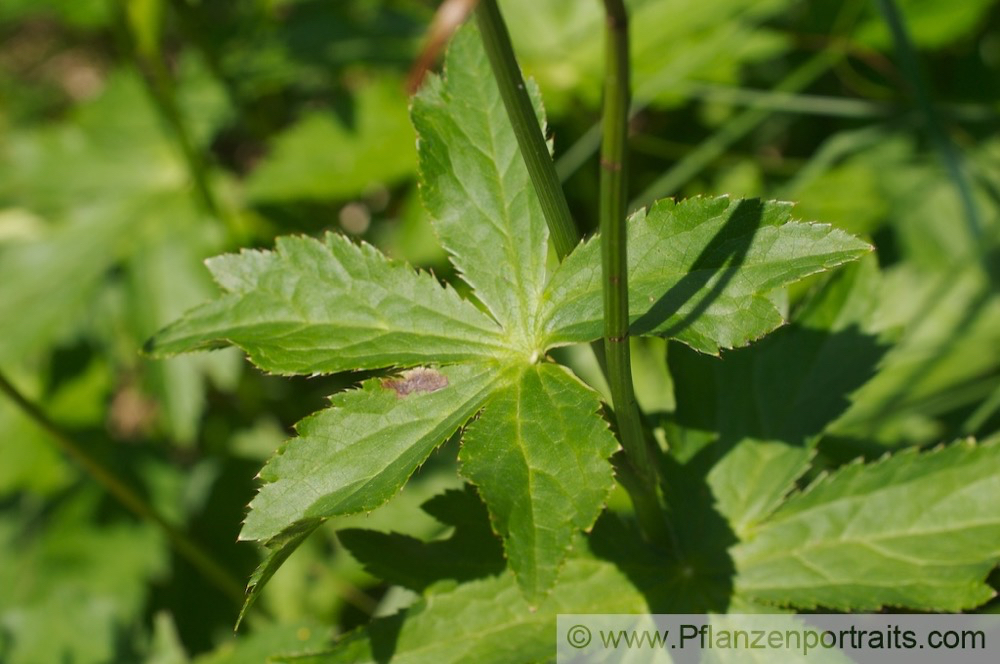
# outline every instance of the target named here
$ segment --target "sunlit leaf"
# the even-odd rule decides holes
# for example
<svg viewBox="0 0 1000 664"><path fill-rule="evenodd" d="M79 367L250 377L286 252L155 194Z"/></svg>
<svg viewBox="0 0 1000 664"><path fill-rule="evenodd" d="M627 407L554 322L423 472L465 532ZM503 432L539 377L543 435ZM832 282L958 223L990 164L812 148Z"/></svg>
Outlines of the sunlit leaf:
<svg viewBox="0 0 1000 664"><path fill-rule="evenodd" d="M696 198L677 203L671 200L658 201L648 213L639 210L628 223L630 316L632 335L652 334L676 339L704 353L716 354L722 349L744 346L786 322L767 294L804 277L857 259L872 249L869 245L831 226L790 221L790 205L778 203L724 198ZM575 250L557 270L547 288L542 323L549 345L595 340L603 334L603 306L598 238Z"/></svg>
<svg viewBox="0 0 1000 664"><path fill-rule="evenodd" d="M839 610L876 610L884 606L934 611L959 611L978 606L996 594L984 579L1000 558L1000 443L979 444L961 442L930 452L909 450L872 464L853 463L816 482L784 503L770 518L751 530L748 538L731 552L737 567L736 586L739 592L757 600L801 607L826 607Z"/></svg>

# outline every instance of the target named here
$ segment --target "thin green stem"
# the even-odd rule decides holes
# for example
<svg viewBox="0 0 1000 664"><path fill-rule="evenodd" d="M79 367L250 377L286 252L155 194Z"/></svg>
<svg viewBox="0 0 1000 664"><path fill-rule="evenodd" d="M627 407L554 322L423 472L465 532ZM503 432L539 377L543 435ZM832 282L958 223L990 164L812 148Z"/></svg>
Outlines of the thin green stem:
<svg viewBox="0 0 1000 664"><path fill-rule="evenodd" d="M570 253L579 241L579 234L574 223L563 191L520 70L517 64L507 28L495 0L480 0L475 12L483 42L522 155L542 208L556 252L560 260Z"/></svg>
<svg viewBox="0 0 1000 664"><path fill-rule="evenodd" d="M960 155L955 148L941 123L932 101L928 86L921 72L915 49L898 8L893 0L878 0L879 7L892 33L901 69L913 92L916 104L926 123L931 138L957 191L959 198L964 209L967 226L974 243L978 244L981 239L983 225L979 211L974 199L971 183L962 167Z"/></svg>
<svg viewBox="0 0 1000 664"><path fill-rule="evenodd" d="M997 384L987 398L981 402L979 406L966 418L961 427L961 433L967 436L976 434L997 412L1000 412L1000 384Z"/></svg>
<svg viewBox="0 0 1000 664"><path fill-rule="evenodd" d="M660 198L674 194L708 165L724 153L733 144L746 135L772 114L772 110L765 108L750 108L737 115L699 145L669 170L651 184L630 203L629 207L633 209L647 205ZM808 86L829 69L832 64L844 57L845 52L832 50L818 53L794 70L776 86L775 91L779 93L795 92Z"/></svg>
<svg viewBox="0 0 1000 664"><path fill-rule="evenodd" d="M164 532L174 549L200 572L206 579L239 604L243 601L243 587L232 576L194 541L167 520L133 489L123 482L93 457L68 434L58 426L34 403L26 397L0 371L0 390L40 427L48 433L61 451L82 467L88 474L125 507L139 517L155 524Z"/></svg>
<svg viewBox="0 0 1000 664"><path fill-rule="evenodd" d="M638 508L644 505L657 505L658 469L655 452L645 434L634 395L629 344L629 316L626 219L625 215L627 158L626 149L630 95L629 38L627 13L622 0L604 0L606 15L606 69L602 120L603 124L599 206L604 308L604 343L608 381L622 445L629 464L638 480L630 493L637 508L637 514L649 512ZM659 517L640 519L648 537L666 543L666 526L661 509Z"/></svg>
<svg viewBox="0 0 1000 664"><path fill-rule="evenodd" d="M122 0L116 0L116 17L114 22L122 47L134 62L150 97L162 119L172 132L185 164L198 201L204 212L226 224L235 239L239 241L244 238L245 232L238 220L221 204L210 179L209 160L199 147L177 101L176 84L159 50L154 54L143 54L138 47L136 38L126 15Z"/></svg>

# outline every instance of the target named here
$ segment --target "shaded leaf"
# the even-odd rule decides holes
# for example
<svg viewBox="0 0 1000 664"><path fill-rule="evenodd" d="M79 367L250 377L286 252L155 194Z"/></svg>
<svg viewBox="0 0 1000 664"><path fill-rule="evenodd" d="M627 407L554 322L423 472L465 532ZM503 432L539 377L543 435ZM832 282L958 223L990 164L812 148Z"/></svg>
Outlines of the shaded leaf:
<svg viewBox="0 0 1000 664"><path fill-rule="evenodd" d="M714 0L710 3L693 0L672 0L668 2L628 2L630 22L630 47L636 100L641 103L676 104L684 101L682 81L709 81L727 83L738 81L740 70L753 62L776 54L787 48L785 41L766 25L765 19L790 8L789 0L766 0L749 4L738 0ZM558 110L580 107L581 100L593 107L599 106L603 68L601 49L593 47L592 37L602 31L604 18L600 4L583 2L541 3L530 0L507 0L502 6L509 25L518 57L535 76L546 93L547 103Z"/></svg>
<svg viewBox="0 0 1000 664"><path fill-rule="evenodd" d="M558 613L581 612L641 613L646 610L642 597L614 565L590 559L574 559L566 563L559 583L548 598L536 608L529 606L511 573L463 584L452 590L431 595L415 606L393 617L378 619L364 629L348 635L331 650L320 654L275 659L299 664L381 662L394 662L440 664L465 662L498 663L545 661L553 656L556 618Z"/></svg>
<svg viewBox="0 0 1000 664"><path fill-rule="evenodd" d="M166 572L168 559L165 545L159 533L150 526L119 523L99 526L83 517L87 500L75 500L49 515L44 530L32 532L6 514L0 520L0 584L5 589L0 595L0 630L11 638L2 660L11 664L63 661L93 663L113 661L121 646L121 638L141 613L147 598L148 584Z"/></svg>
<svg viewBox="0 0 1000 664"><path fill-rule="evenodd" d="M904 263L886 271L880 284L869 297L873 307L877 306L876 329L896 334L898 341L881 363L878 374L856 392L850 408L829 427L830 434L889 445L931 444L955 433L954 423L940 420L951 410L964 405L973 405L984 398L993 387L1000 362L1000 299L975 263L933 272L916 270L912 263Z"/></svg>
<svg viewBox="0 0 1000 664"><path fill-rule="evenodd" d="M422 508L446 525L455 527L452 535L446 539L427 542L407 535L358 529L346 529L338 531L338 539L365 567L368 572L389 583L402 586L419 592L441 579L453 579L460 582L501 573L505 566L501 544L491 530L488 512L472 487L468 486L463 490L450 490L426 502Z"/></svg>
<svg viewBox="0 0 1000 664"><path fill-rule="evenodd" d="M880 275L872 258L838 271L798 312L793 322L755 345L726 353L721 359L706 356L676 344L671 347L668 360L676 385L678 405L667 434L679 449L703 436L720 441L719 457L746 437L759 441L778 441L796 446L809 445L857 401L853 395L878 373L876 369L889 347L882 337L870 331L870 320Z"/></svg>
<svg viewBox="0 0 1000 664"><path fill-rule="evenodd" d="M246 594L234 629L237 631L247 612L256 601L262 589L286 560L323 522L319 517L297 522L266 542L267 552L264 558L251 575L247 583Z"/></svg>
<svg viewBox="0 0 1000 664"><path fill-rule="evenodd" d="M794 488L796 480L806 472L813 454L810 450L777 442L744 439L730 450L708 473L707 481L712 490L719 512L728 520L737 536L744 537L750 528L766 517L781 504L786 494Z"/></svg>
<svg viewBox="0 0 1000 664"><path fill-rule="evenodd" d="M197 243L198 225L184 225L184 236L151 233L136 245L128 262L128 306L134 337L139 342L211 295L214 287L198 260L207 250L197 244L208 244L203 240ZM147 370L147 383L155 396L171 437L177 444L190 445L196 440L200 420L206 405L204 396L206 379L211 378L217 387L229 390L233 388L243 364L237 350L231 349L224 352L185 357L169 363L151 363ZM181 225L175 217L171 230L175 233Z"/></svg>
<svg viewBox="0 0 1000 664"><path fill-rule="evenodd" d="M733 565L725 550L735 541L724 519L707 504L703 481L688 468L682 467L668 478L676 486L675 496L683 493L691 497L687 501L677 500L671 503L678 513L688 515L673 522L679 545L677 552L667 552L651 547L634 522L608 510L601 515L587 539L593 555L614 565L644 597L648 613L711 613L731 611Z"/></svg>
<svg viewBox="0 0 1000 664"><path fill-rule="evenodd" d="M252 173L247 182L247 194L254 202L276 202L317 199L342 199L361 195L377 187L383 187L413 175L416 169L416 154L412 147L414 136L407 115L407 104L401 81L390 77L380 77L360 87L353 97L355 106L350 123L331 113L312 112L275 138L271 153Z"/></svg>
<svg viewBox="0 0 1000 664"><path fill-rule="evenodd" d="M274 624L255 629L253 633L229 639L210 652L201 654L193 660L194 664L242 664L252 662L271 662L270 656L276 653L293 654L314 651L329 644L332 637L328 627L312 621L297 621L292 623Z"/></svg>

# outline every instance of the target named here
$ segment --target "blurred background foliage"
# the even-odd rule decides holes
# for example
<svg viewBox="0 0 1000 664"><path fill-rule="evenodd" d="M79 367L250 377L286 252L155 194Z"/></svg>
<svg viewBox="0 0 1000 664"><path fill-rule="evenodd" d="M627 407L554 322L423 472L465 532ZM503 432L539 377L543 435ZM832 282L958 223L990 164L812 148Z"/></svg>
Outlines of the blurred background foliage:
<svg viewBox="0 0 1000 664"><path fill-rule="evenodd" d="M342 231L448 280L456 278L428 225L415 187L416 160L404 82L436 7L432 0L5 0L0 5L0 369L84 450L188 534L240 584L253 571L259 552L235 540L257 469L303 416L323 406L325 396L359 381L356 374L292 380L261 375L230 350L152 363L139 352L148 335L215 291L200 260L245 246L270 246L276 234ZM858 0L633 0L632 13L635 90L630 181L635 207L660 197L723 193L797 200L797 217L829 222L873 239L878 255L841 273L821 297L841 299L837 307L809 307L824 284L813 280L787 294L794 323L765 342L718 359L645 341L635 354L639 399L647 417L680 457L719 437L792 435L816 441L825 463L1000 430L1000 300L997 296L1000 191L1000 3L990 0L898 0L914 50L901 49L874 2ZM408 604L413 594L379 583L339 545L333 529L356 525L432 539L448 533L418 505L447 488L456 487L453 443L439 451L399 497L375 513L343 520L320 530L275 576L246 627L232 636L238 601L179 556L157 524L136 518L58 449L55 439L7 398L0 403L0 662L249 662L326 643L338 633ZM602 46L600 2L502 0L523 67L538 81L547 104L560 173L580 228L594 229ZM777 380L787 392L783 412L754 411L756 387ZM587 377L594 373L570 348L563 357ZM811 327L845 334L809 334Z"/></svg>

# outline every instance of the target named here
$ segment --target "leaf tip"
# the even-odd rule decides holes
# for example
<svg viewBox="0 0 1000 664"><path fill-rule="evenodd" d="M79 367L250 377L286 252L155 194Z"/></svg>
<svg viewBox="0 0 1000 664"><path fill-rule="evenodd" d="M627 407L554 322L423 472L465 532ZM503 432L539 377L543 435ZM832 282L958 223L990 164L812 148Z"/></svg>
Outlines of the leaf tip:
<svg viewBox="0 0 1000 664"><path fill-rule="evenodd" d="M152 357L158 357L158 352L156 340L156 336L151 336L143 344L140 350L140 353L145 356Z"/></svg>

